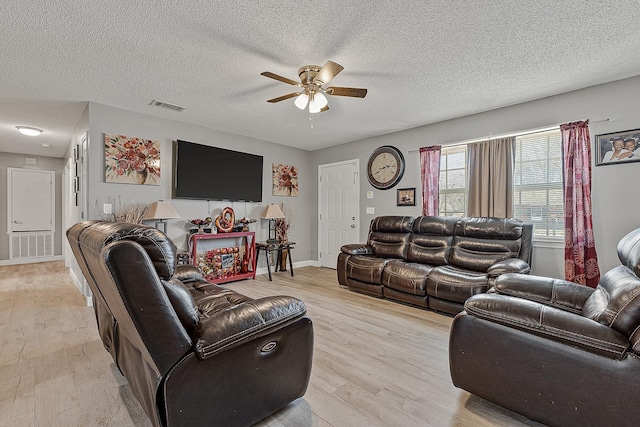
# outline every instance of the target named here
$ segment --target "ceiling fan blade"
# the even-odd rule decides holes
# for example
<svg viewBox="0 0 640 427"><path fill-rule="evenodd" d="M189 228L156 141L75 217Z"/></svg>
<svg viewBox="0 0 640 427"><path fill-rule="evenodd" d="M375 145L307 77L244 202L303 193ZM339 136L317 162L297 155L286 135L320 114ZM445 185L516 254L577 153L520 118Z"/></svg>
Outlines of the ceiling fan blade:
<svg viewBox="0 0 640 427"><path fill-rule="evenodd" d="M271 103L275 103L298 96L301 93L297 92L293 92L295 93L292 93L275 98L267 100L267 102Z"/></svg>
<svg viewBox="0 0 640 427"><path fill-rule="evenodd" d="M262 72L261 75L270 78L277 80L281 82L296 86L299 86L299 82L286 78L270 72Z"/></svg>
<svg viewBox="0 0 640 427"><path fill-rule="evenodd" d="M345 96L363 98L367 95L367 89L361 88L336 87L330 87L325 90L329 95L340 96Z"/></svg>
<svg viewBox="0 0 640 427"><path fill-rule="evenodd" d="M340 65L329 60L320 70L317 74L313 80L313 83L321 82L320 86L326 84L330 81L339 73L345 68Z"/></svg>

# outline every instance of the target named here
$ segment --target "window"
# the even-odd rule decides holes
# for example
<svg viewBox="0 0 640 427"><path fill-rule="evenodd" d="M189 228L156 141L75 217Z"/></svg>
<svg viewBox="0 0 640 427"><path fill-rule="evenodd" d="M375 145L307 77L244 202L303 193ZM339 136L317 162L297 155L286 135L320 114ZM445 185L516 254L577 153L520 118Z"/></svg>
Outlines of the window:
<svg viewBox="0 0 640 427"><path fill-rule="evenodd" d="M561 134L559 129L555 130L533 133L516 137L516 143L514 173L514 217L521 219L525 222L534 224L534 236L543 238L560 239L564 236L564 221ZM439 209L440 215L462 216L466 214L467 149L465 145L456 145L449 147L443 147L441 153L439 187Z"/></svg>
<svg viewBox="0 0 640 427"><path fill-rule="evenodd" d="M516 137L515 165L514 176L514 217L521 219L526 222L534 224L534 235L538 236L559 238L564 236L563 184L561 134L559 130L535 133Z"/></svg>
<svg viewBox="0 0 640 427"><path fill-rule="evenodd" d="M466 168L466 162L467 152L465 144L451 147L442 147L440 163L439 192L439 215L463 216L466 211L466 183L467 179Z"/></svg>

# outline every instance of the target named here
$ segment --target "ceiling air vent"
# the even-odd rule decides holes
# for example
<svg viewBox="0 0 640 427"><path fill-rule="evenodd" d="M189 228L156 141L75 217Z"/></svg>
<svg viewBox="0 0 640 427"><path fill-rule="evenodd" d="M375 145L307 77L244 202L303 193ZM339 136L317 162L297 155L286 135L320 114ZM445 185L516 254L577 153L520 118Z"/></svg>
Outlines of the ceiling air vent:
<svg viewBox="0 0 640 427"><path fill-rule="evenodd" d="M174 111L181 112L186 108L180 106L160 101L156 100L152 100L154 101L151 101L150 105L168 109Z"/></svg>

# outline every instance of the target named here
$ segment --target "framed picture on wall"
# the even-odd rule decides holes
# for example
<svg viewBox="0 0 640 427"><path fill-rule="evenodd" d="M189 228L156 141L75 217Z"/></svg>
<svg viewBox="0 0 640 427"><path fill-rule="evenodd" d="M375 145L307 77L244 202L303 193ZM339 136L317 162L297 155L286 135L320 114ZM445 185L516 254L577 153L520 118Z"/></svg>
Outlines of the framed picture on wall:
<svg viewBox="0 0 640 427"><path fill-rule="evenodd" d="M402 189L397 189L397 206L416 206L415 195L416 188L406 188Z"/></svg>
<svg viewBox="0 0 640 427"><path fill-rule="evenodd" d="M597 135L595 138L596 166L618 164L640 161L640 129L629 130L610 133Z"/></svg>

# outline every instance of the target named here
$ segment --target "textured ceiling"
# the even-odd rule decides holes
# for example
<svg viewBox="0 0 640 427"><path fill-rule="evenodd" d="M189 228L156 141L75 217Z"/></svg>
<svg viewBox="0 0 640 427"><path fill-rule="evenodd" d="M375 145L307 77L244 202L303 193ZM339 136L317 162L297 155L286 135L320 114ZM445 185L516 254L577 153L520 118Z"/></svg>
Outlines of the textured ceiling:
<svg viewBox="0 0 640 427"><path fill-rule="evenodd" d="M194 124L308 150L312 150L501 107L640 74L640 7L638 0L600 1L536 1L504 0L482 1L302 1L186 1L162 0L128 1L3 0L0 17L0 151L61 157L87 101ZM296 80L298 67L309 64L323 65L329 59L346 67L330 84L369 88L367 98L329 97L330 110L313 116L313 128L308 113L296 109L291 99L273 105L265 100L292 92L293 87L259 75L266 70ZM18 136L13 126L22 124L40 127L48 132L37 139ZM154 99L187 107L181 114L148 105ZM49 150L40 147L41 141L53 144Z"/></svg>

